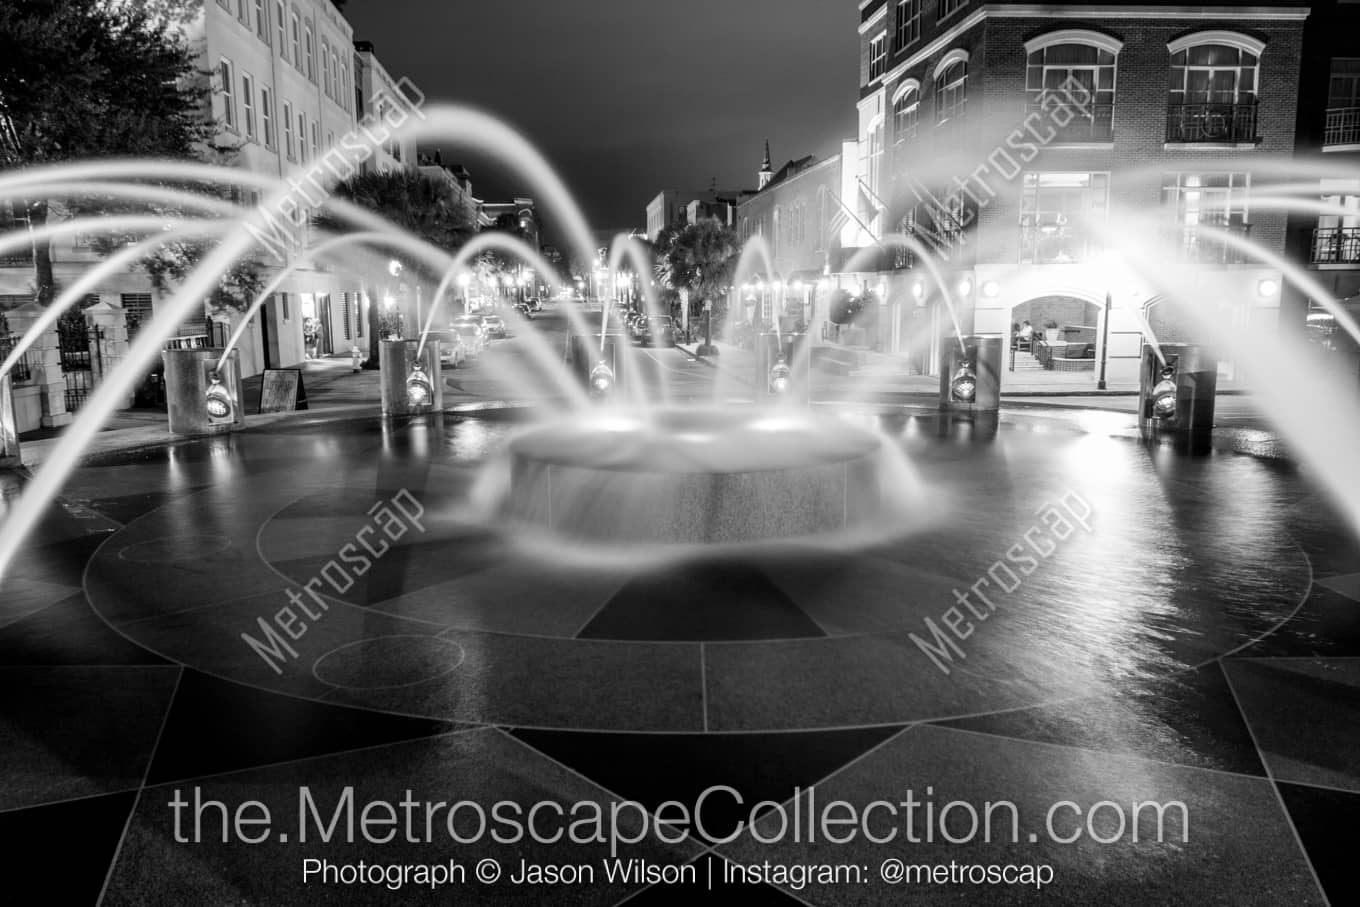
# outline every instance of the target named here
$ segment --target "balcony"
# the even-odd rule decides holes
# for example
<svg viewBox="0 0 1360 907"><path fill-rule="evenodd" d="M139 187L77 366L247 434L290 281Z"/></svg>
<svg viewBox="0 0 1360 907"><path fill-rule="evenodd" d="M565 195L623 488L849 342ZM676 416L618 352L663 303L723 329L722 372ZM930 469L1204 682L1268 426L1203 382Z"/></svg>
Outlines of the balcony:
<svg viewBox="0 0 1360 907"><path fill-rule="evenodd" d="M1314 229L1310 252L1310 264L1360 264L1360 227L1332 227Z"/></svg>
<svg viewBox="0 0 1360 907"><path fill-rule="evenodd" d="M1040 223L1036 224L1022 224L1020 228L1020 264L1074 263L1090 259L1100 250L1096 237L1072 226L1065 224Z"/></svg>
<svg viewBox="0 0 1360 907"><path fill-rule="evenodd" d="M1251 230L1251 224L1236 222L1206 222L1195 225L1180 224L1164 233L1165 249L1178 261L1202 264L1243 264L1251 260L1246 252L1202 228L1206 227L1248 238Z"/></svg>
<svg viewBox="0 0 1360 907"><path fill-rule="evenodd" d="M1343 108L1331 108L1326 111L1323 142L1324 147L1344 145L1360 145L1360 107L1347 107Z"/></svg>
<svg viewBox="0 0 1360 907"><path fill-rule="evenodd" d="M1036 114L1043 118L1043 125L1057 133L1048 144L1105 144L1113 141L1113 104L1091 104L1083 106L1037 102L1027 104L1027 114ZM1063 111L1070 117L1065 126L1058 123L1064 118Z"/></svg>
<svg viewBox="0 0 1360 907"><path fill-rule="evenodd" d="M1256 139L1257 106L1254 102L1241 104L1174 104L1168 106L1166 142L1171 143L1254 143Z"/></svg>

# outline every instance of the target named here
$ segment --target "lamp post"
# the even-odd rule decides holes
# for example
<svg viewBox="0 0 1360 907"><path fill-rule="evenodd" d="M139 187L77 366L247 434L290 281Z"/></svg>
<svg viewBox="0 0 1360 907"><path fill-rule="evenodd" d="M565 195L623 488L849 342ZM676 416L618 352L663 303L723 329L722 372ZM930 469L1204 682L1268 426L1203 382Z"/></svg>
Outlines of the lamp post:
<svg viewBox="0 0 1360 907"><path fill-rule="evenodd" d="M1097 390L1106 390L1107 386L1106 379L1106 371L1108 355L1109 320L1112 307L1112 295L1107 290L1102 321L1101 356L1097 386Z"/></svg>

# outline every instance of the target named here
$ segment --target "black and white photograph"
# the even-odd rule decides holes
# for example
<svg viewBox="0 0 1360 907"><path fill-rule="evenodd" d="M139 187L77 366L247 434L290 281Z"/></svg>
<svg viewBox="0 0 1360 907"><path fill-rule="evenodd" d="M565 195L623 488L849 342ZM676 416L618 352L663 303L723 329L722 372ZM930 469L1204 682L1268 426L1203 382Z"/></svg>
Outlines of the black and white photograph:
<svg viewBox="0 0 1360 907"><path fill-rule="evenodd" d="M596 907L974 905L1329 907L1360 901L1360 0L192 0L0 0L0 843L11 905L174 907L435 904Z"/></svg>

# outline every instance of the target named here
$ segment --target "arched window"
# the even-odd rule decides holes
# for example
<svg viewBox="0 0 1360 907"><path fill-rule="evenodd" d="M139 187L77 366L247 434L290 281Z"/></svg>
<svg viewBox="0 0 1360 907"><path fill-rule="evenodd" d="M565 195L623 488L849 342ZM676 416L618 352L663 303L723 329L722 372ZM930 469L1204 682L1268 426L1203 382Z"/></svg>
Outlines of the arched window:
<svg viewBox="0 0 1360 907"><path fill-rule="evenodd" d="M1115 97L1116 60L1123 43L1094 31L1071 29L1050 33L1027 42L1027 106L1029 112L1042 114L1050 126L1058 131L1057 142L1108 142L1112 140L1113 109Z"/></svg>
<svg viewBox="0 0 1360 907"><path fill-rule="evenodd" d="M1198 33L1170 43L1171 60L1168 102L1168 142L1254 142L1256 138L1256 111L1259 81L1259 63L1263 42L1234 32L1215 31Z"/></svg>
<svg viewBox="0 0 1360 907"><path fill-rule="evenodd" d="M893 101L893 128L894 144L916 138L918 126L921 95L918 82L910 80L899 87Z"/></svg>
<svg viewBox="0 0 1360 907"><path fill-rule="evenodd" d="M293 65L301 71L304 66L301 44L301 38L300 19L297 12L292 12L290 20L291 52Z"/></svg>
<svg viewBox="0 0 1360 907"><path fill-rule="evenodd" d="M937 127L962 118L966 110L967 92L968 57L965 51L952 51L942 59L935 72L934 81L935 109L935 120Z"/></svg>
<svg viewBox="0 0 1360 907"><path fill-rule="evenodd" d="M316 82L314 59L314 40L313 31L310 23L306 23L304 30L304 44L305 66L305 73L309 80Z"/></svg>
<svg viewBox="0 0 1360 907"><path fill-rule="evenodd" d="M327 96L330 96L330 86L327 74L327 70L330 51L330 44L327 38L323 36L320 43L320 55L319 66L320 84L323 91Z"/></svg>

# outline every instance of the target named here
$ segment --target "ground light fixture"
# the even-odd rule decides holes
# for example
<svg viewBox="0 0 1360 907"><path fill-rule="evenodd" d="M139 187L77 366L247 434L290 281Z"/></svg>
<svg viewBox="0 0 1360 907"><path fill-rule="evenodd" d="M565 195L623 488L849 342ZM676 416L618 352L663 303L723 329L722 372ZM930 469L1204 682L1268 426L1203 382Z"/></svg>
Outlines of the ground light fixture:
<svg viewBox="0 0 1360 907"><path fill-rule="evenodd" d="M950 382L950 394L953 402L958 403L971 404L975 402L977 387L977 379L971 361L963 359Z"/></svg>
<svg viewBox="0 0 1360 907"><path fill-rule="evenodd" d="M215 370L209 374L210 385L206 392L205 399L205 407L211 423L231 422L234 418L234 403L228 391L222 386L220 373Z"/></svg>
<svg viewBox="0 0 1360 907"><path fill-rule="evenodd" d="M418 363L413 368L406 382L407 404L413 408L419 408L431 405L433 398L433 387L429 378Z"/></svg>
<svg viewBox="0 0 1360 907"><path fill-rule="evenodd" d="M788 393L791 387L791 371L785 357L781 354L771 368L768 377L768 386L770 393L777 395L784 395Z"/></svg>
<svg viewBox="0 0 1360 907"><path fill-rule="evenodd" d="M600 397L608 395L613 389L615 382L615 376L613 370L605 360L601 359L592 369L589 376L590 391L593 396Z"/></svg>
<svg viewBox="0 0 1360 907"><path fill-rule="evenodd" d="M1150 396L1152 415L1161 420L1170 420L1175 418L1177 409L1177 385L1175 380L1176 368L1169 364L1164 364L1160 370L1159 381L1154 387Z"/></svg>

